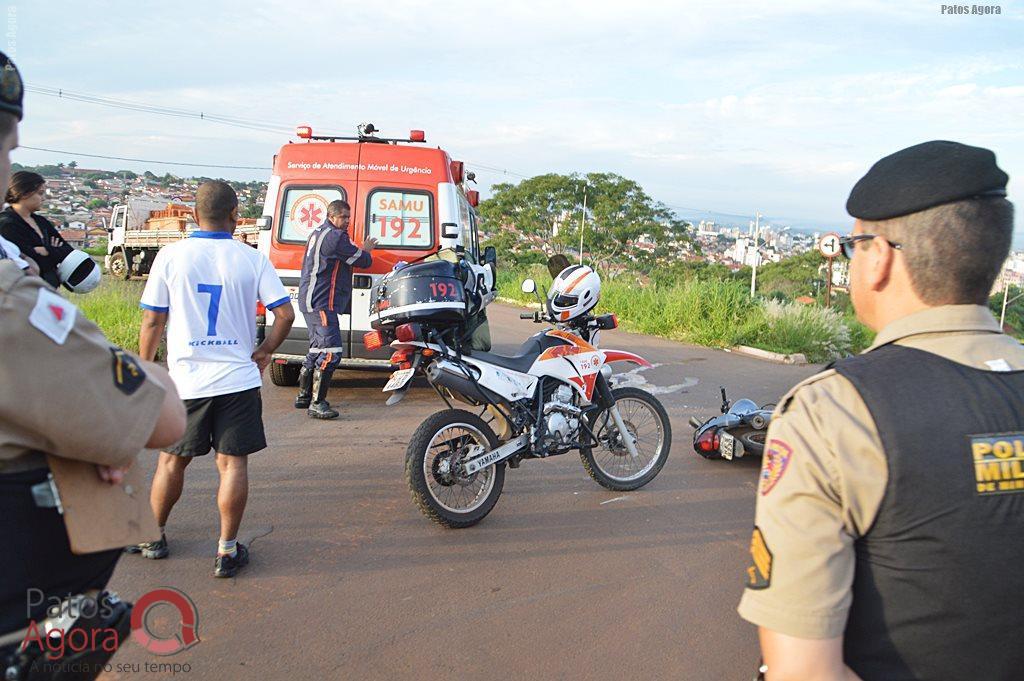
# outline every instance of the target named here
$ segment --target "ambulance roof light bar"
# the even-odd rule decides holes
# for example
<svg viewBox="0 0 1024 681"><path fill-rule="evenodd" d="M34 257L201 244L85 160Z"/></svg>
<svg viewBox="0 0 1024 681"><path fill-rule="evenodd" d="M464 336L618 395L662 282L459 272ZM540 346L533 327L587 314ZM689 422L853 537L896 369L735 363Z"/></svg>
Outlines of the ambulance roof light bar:
<svg viewBox="0 0 1024 681"><path fill-rule="evenodd" d="M311 126L303 125L296 128L297 137L310 141L316 140L333 142L340 141L353 141L373 143L387 143L396 144L400 142L411 143L426 143L425 132L421 130L411 130L408 138L380 138L373 135L380 131L370 122L357 126L358 137L350 137L333 135L321 136L313 135Z"/></svg>

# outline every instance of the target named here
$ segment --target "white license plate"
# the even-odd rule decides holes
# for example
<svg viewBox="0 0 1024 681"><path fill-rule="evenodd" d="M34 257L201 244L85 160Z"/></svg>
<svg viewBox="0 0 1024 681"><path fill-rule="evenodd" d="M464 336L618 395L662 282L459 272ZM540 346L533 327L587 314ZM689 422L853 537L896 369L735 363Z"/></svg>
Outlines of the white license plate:
<svg viewBox="0 0 1024 681"><path fill-rule="evenodd" d="M382 391L385 392L397 390L405 386L411 379L414 373L414 369L411 368L407 369L402 369L394 372Z"/></svg>
<svg viewBox="0 0 1024 681"><path fill-rule="evenodd" d="M732 435L724 431L721 432L719 437L720 445L720 453L722 457L728 460L732 460L734 456L736 441Z"/></svg>

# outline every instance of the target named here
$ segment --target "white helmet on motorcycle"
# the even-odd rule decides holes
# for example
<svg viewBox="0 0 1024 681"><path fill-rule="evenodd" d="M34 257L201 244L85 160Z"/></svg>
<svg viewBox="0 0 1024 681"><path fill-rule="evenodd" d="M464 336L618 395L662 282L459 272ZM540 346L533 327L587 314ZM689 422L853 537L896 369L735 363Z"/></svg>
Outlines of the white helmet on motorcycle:
<svg viewBox="0 0 1024 681"><path fill-rule="evenodd" d="M72 250L58 265L58 275L65 287L76 293L88 293L97 287L101 279L101 272L94 260L86 253L80 250Z"/></svg>
<svg viewBox="0 0 1024 681"><path fill-rule="evenodd" d="M573 265L562 270L554 280L548 295L547 305L550 316L557 322L565 322L576 318L592 310L599 302L601 282L598 274L586 265Z"/></svg>

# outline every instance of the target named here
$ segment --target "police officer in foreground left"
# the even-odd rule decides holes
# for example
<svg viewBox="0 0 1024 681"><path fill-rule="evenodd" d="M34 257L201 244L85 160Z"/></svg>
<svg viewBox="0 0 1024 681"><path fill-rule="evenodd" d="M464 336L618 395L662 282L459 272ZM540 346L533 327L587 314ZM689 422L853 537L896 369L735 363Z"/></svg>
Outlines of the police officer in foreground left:
<svg viewBox="0 0 1024 681"><path fill-rule="evenodd" d="M850 259L850 294L859 319L878 333L871 347L796 386L779 403L768 432L741 616L758 626L768 680L864 679L869 680L950 679L1004 681L1024 678L1024 648L1019 641L1024 608L1024 347L1003 333L987 306L988 296L1010 249L1014 209L1006 197L1007 178L990 150L936 140L905 149L879 160L853 188L846 209L856 220L852 235L842 239L843 254Z"/></svg>
<svg viewBox="0 0 1024 681"><path fill-rule="evenodd" d="M99 522L110 513L112 497L121 511L138 519L149 516L144 493L127 485L128 470L141 448L169 445L184 432L185 411L165 370L141 361L108 342L96 326L41 279L27 272L11 257L0 257L0 434L0 674L6 679L44 679L74 670L76 679L94 678L110 655L106 634L96 639L97 645L50 662L43 654L39 629L48 618L62 629L117 630L119 644L128 634L131 606L104 591L124 544L153 538L129 522ZM10 151L17 146L18 122L22 116L22 82L14 65L0 52L0 192L5 191L10 174ZM22 647L36 623L34 644ZM86 545L91 551L73 550Z"/></svg>
<svg viewBox="0 0 1024 681"><path fill-rule="evenodd" d="M338 315L351 314L352 268L368 268L372 262L371 252L378 244L373 237L365 238L361 247L354 245L348 235L351 212L349 204L343 200L334 200L327 206L327 220L310 234L303 259L298 297L299 308L305 318L309 335L310 348L299 374L299 391L294 404L296 409L306 409L309 417L319 419L331 419L339 417L339 412L331 407L326 398L332 376L340 361L344 350Z"/></svg>

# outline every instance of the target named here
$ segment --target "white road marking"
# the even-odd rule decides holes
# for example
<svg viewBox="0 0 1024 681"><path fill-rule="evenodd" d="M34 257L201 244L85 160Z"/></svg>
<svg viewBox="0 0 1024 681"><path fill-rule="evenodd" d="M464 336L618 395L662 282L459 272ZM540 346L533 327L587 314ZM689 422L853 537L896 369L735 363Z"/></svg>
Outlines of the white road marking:
<svg viewBox="0 0 1024 681"><path fill-rule="evenodd" d="M674 393L695 386L699 383L699 379L694 377L685 377L683 383L665 386L652 385L645 376L639 375L642 372L662 366L662 364L654 364L648 367L640 366L627 372L616 374L612 378L613 387L634 387L642 389L654 395Z"/></svg>
<svg viewBox="0 0 1024 681"><path fill-rule="evenodd" d="M619 496L621 497L616 497L602 502L601 501L599 505L603 505L617 501L626 499L629 497L625 496Z"/></svg>

